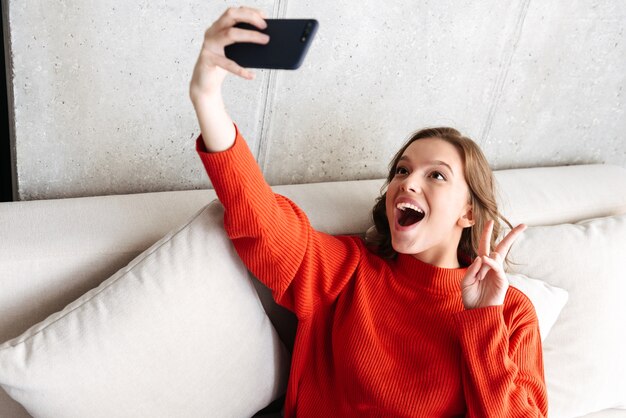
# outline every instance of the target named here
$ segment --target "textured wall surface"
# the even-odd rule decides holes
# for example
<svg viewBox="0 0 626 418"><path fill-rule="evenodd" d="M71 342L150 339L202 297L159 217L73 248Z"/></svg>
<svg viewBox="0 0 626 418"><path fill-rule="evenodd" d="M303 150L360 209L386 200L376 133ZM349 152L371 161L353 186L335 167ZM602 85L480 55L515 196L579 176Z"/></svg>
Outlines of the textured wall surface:
<svg viewBox="0 0 626 418"><path fill-rule="evenodd" d="M303 66L298 71L258 71L255 82L229 77L223 90L229 112L244 134L271 184L279 184L384 177L390 157L415 129L436 125L452 125L479 142L495 169L517 167L604 162L626 166L626 151L623 89L626 84L626 2L591 1L429 1L399 0L388 4L372 0L362 0L356 9L352 3L330 1L256 1L245 3L263 9L274 17L314 17L321 25ZM239 3L217 1L109 0L105 2L69 0L8 0L14 125L13 130L19 200L199 188L210 186L193 147L199 129L187 93L189 79L207 26L228 7Z"/></svg>

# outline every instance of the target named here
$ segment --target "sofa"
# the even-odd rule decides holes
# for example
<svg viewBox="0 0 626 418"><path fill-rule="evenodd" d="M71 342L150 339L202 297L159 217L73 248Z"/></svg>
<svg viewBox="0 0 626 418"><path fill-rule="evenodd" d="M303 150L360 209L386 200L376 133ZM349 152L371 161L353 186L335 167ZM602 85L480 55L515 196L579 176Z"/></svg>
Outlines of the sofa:
<svg viewBox="0 0 626 418"><path fill-rule="evenodd" d="M295 316L272 301L271 293L243 267L222 228L223 210L212 189L0 203L0 417L203 417L280 416L297 324ZM513 225L524 222L530 227L511 249L511 278L523 289L526 285L540 320L550 417L626 418L626 303L626 274L621 267L626 259L626 168L596 164L495 171L500 208ZM363 180L273 187L276 192L286 196L303 208L315 228L333 234L365 234L371 226L370 211L384 180Z"/></svg>

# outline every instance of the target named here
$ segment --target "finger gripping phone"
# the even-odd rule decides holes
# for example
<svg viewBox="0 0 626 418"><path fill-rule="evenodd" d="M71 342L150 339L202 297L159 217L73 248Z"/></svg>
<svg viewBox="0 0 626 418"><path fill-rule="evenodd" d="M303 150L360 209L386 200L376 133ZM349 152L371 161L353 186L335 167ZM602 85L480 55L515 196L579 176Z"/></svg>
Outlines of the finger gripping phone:
<svg viewBox="0 0 626 418"><path fill-rule="evenodd" d="M237 23L235 27L263 32L270 36L270 40L266 45L251 43L236 43L225 47L225 56L243 67L271 69L296 69L300 67L318 28L318 22L314 19L266 19L267 27L262 30L252 25L244 23Z"/></svg>

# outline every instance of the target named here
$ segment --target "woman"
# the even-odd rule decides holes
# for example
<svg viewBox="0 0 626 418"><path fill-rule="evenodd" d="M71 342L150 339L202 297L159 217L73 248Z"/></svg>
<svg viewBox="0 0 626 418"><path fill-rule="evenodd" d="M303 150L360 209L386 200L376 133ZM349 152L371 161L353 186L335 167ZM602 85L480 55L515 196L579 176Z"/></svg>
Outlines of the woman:
<svg viewBox="0 0 626 418"><path fill-rule="evenodd" d="M548 414L539 329L533 306L521 292L509 286L502 266L509 248L526 226L518 225L496 246L500 216L495 203L492 172L477 145L451 128L418 131L398 153L391 164L387 189L374 208L377 235L369 245L358 237L335 237L313 230L303 212L287 198L274 194L267 185L242 136L225 111L220 88L228 71L250 80L254 74L224 57L224 46L237 42L268 43L267 34L232 27L238 22L247 22L261 29L266 27L262 11L242 7L228 9L205 33L204 42L190 84L190 94L202 132L196 147L225 211L224 225L242 260L255 275L271 289L275 300L295 313L299 320L284 411L286 417L367 416L447 417L534 417Z"/></svg>

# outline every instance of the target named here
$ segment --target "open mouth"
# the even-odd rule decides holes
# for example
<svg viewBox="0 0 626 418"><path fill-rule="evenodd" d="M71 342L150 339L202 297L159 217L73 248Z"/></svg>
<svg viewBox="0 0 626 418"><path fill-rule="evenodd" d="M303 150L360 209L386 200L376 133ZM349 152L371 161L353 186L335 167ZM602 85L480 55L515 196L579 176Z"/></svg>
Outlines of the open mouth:
<svg viewBox="0 0 626 418"><path fill-rule="evenodd" d="M400 226L410 226L419 222L423 219L425 215L424 211L416 206L409 203L400 203L396 206L399 210L398 217L398 222Z"/></svg>

